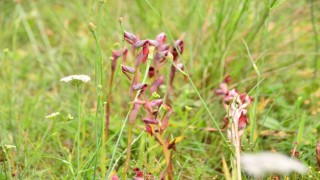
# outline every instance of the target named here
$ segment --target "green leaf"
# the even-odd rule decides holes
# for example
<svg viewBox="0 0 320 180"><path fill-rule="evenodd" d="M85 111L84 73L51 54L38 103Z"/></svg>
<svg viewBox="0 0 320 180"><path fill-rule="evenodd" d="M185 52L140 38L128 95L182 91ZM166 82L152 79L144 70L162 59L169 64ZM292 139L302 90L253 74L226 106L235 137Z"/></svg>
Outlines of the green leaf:
<svg viewBox="0 0 320 180"><path fill-rule="evenodd" d="M301 119L299 125L299 127L297 137L297 141L299 144L303 141L303 137L305 126L306 113L305 110L302 114Z"/></svg>
<svg viewBox="0 0 320 180"><path fill-rule="evenodd" d="M269 116L266 118L264 125L263 123L263 126L273 130L279 130L283 129L283 128L279 122L279 121Z"/></svg>

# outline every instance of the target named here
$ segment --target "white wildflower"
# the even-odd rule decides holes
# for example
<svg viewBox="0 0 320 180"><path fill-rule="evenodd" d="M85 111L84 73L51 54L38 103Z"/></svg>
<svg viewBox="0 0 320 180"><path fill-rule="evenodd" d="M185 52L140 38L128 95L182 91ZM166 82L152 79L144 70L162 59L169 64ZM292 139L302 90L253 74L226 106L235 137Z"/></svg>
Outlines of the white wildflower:
<svg viewBox="0 0 320 180"><path fill-rule="evenodd" d="M279 153L265 152L261 152L259 153L253 154L248 153L241 156L241 162L243 170L250 175L256 177L260 177L270 173L285 174L287 174L293 171L297 172L302 174L307 172L308 168L300 162L299 161L287 156L283 155Z"/></svg>
<svg viewBox="0 0 320 180"><path fill-rule="evenodd" d="M68 82L77 82L81 81L86 83L87 82L91 80L91 78L89 76L85 75L69 75L71 76L67 76L60 79L62 80L59 81Z"/></svg>
<svg viewBox="0 0 320 180"><path fill-rule="evenodd" d="M61 114L59 113L61 112L55 112L51 114L46 116L45 118L47 119L51 119L56 117Z"/></svg>

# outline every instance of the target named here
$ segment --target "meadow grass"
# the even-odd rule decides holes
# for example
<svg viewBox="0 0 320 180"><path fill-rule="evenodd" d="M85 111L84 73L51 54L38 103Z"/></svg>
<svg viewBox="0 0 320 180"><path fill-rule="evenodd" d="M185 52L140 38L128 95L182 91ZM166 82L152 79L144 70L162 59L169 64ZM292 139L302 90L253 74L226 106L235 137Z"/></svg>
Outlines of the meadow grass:
<svg viewBox="0 0 320 180"><path fill-rule="evenodd" d="M300 155L299 159L310 168L309 174L301 175L294 173L286 176L291 179L320 179L316 158L316 149L320 128L320 92L319 83L320 57L319 42L320 2L314 0L302 1L272 0L228 0L206 1L187 0L183 1L160 1L150 0L126 1L44 1L0 1L0 101L0 145L13 145L17 147L6 153L6 161L0 162L0 179L106 179L116 173L119 177L135 177L133 168L137 167L145 172L150 172L158 179L166 168L166 164L161 147L154 138L144 132L143 114L139 115L132 131L130 169L124 176L128 139L127 119L131 108L129 92L130 82L120 71L122 58L118 61L112 87L109 85L112 49L131 49L123 39L124 30L131 32L143 39L153 39L161 32L166 32L168 44L179 38L184 39L184 52L180 56L186 71L176 73L173 90L170 96L170 105L174 111L165 134L172 139L182 136L182 140L176 144L176 150L173 154L174 179L223 179L228 177L227 168L233 177L232 158L234 153L225 131L221 129L226 113L219 98L214 92L227 74L231 76L231 86L242 92L247 92L255 99L249 108L249 124L242 137L242 152L276 151L289 155L294 148ZM81 84L78 89L70 84L60 82L60 78L73 74L85 74L91 77L91 82ZM112 103L110 103L110 122L108 136L104 136L106 109L109 93L112 93ZM168 86L163 86L158 92L163 99L166 94ZM46 118L46 116L55 112L61 112L55 118ZM171 64L164 68L165 75L169 76ZM127 57L127 62L134 62L132 54ZM243 172L242 179L252 179ZM142 74L147 65L142 65ZM189 112L186 106L193 108ZM119 23L119 17L124 18Z"/></svg>

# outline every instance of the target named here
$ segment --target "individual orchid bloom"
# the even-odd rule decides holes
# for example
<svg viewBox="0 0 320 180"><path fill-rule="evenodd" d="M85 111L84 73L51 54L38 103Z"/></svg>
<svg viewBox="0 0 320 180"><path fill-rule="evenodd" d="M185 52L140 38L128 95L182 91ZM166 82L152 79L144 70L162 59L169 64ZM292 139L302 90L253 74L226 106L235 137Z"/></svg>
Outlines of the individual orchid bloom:
<svg viewBox="0 0 320 180"><path fill-rule="evenodd" d="M172 114L172 112L171 107L169 111L168 111L166 115L161 122L160 134L162 134L168 126L169 124L169 120Z"/></svg>
<svg viewBox="0 0 320 180"><path fill-rule="evenodd" d="M156 117L154 115L154 111L152 106L151 105L149 101L146 101L143 105L146 112L146 117Z"/></svg>
<svg viewBox="0 0 320 180"><path fill-rule="evenodd" d="M248 117L242 112L239 118L239 123L238 121L239 126L238 124L239 129L245 129L247 124L249 124Z"/></svg>
<svg viewBox="0 0 320 180"><path fill-rule="evenodd" d="M235 101L234 100L231 104L230 109L228 109L229 113L229 118L230 116L233 120L233 121L238 123L240 122L240 118L247 114L247 110L244 108L242 108L247 106L240 104L240 105ZM246 121L244 122L249 122L247 121Z"/></svg>
<svg viewBox="0 0 320 180"><path fill-rule="evenodd" d="M172 54L174 58L173 60L176 61L180 53L181 54L182 54L184 49L184 44L183 40L177 40L176 42L175 40L174 46L171 53L172 53Z"/></svg>
<svg viewBox="0 0 320 180"><path fill-rule="evenodd" d="M138 113L141 106L140 104L136 103L135 104L134 102L133 107L129 115L129 122L130 124L134 124L137 118Z"/></svg>
<svg viewBox="0 0 320 180"><path fill-rule="evenodd" d="M219 89L214 92L218 95L226 96L228 94L229 90L228 85L231 79L231 78L229 75L225 77L223 82L220 83L220 89Z"/></svg>
<svg viewBox="0 0 320 180"><path fill-rule="evenodd" d="M155 40L159 45L158 44L157 48L159 52L166 50L169 50L170 46L167 44L165 44L165 43L167 39L165 33L160 33L156 38L156 40Z"/></svg>
<svg viewBox="0 0 320 180"><path fill-rule="evenodd" d="M184 70L184 67L182 63L180 63L175 66L182 71Z"/></svg>
<svg viewBox="0 0 320 180"><path fill-rule="evenodd" d="M163 76L161 76L155 80L150 87L150 92L152 93L157 91L161 85L163 85L165 80Z"/></svg>
<svg viewBox="0 0 320 180"><path fill-rule="evenodd" d="M224 94L221 94L221 96L223 96L224 105L225 109L228 109L229 104L233 101L235 100L238 104L239 100L239 94L237 90L233 89L231 90L226 90L228 91Z"/></svg>
<svg viewBox="0 0 320 180"><path fill-rule="evenodd" d="M145 83L139 83L134 85L133 86L133 90L141 90L141 91L146 89L147 88L147 84Z"/></svg>
<svg viewBox="0 0 320 180"><path fill-rule="evenodd" d="M123 54L125 58L126 57L128 50L129 49L125 48L122 50L113 50L112 53L112 58L115 60L122 56Z"/></svg>
<svg viewBox="0 0 320 180"><path fill-rule="evenodd" d="M127 73L134 74L135 70L133 67L127 66L122 64L122 71Z"/></svg>
<svg viewBox="0 0 320 180"><path fill-rule="evenodd" d="M144 180L144 175L142 171L138 168L134 168L135 175L134 180Z"/></svg>
<svg viewBox="0 0 320 180"><path fill-rule="evenodd" d="M126 31L124 33L124 38L131 46L131 50L133 54L135 51L135 49L134 44L139 41L139 37L138 37L133 34Z"/></svg>
<svg viewBox="0 0 320 180"><path fill-rule="evenodd" d="M152 100L150 103L151 107L157 106L158 107L159 107L163 104L164 100L162 99L154 99L156 100Z"/></svg>
<svg viewBox="0 0 320 180"><path fill-rule="evenodd" d="M231 80L231 76L229 75L228 75L224 78L224 82L228 84L229 84Z"/></svg>
<svg viewBox="0 0 320 180"><path fill-rule="evenodd" d="M141 101L144 103L140 103L146 106L147 107L152 107L150 108L157 107L159 108L163 103L165 101L162 99L154 99L156 100L146 101Z"/></svg>
<svg viewBox="0 0 320 180"><path fill-rule="evenodd" d="M170 49L170 45L168 44L164 44L161 49L162 53L164 51L169 51Z"/></svg>
<svg viewBox="0 0 320 180"><path fill-rule="evenodd" d="M145 131L152 136L154 131L152 127L153 126L148 125L150 124L145 123Z"/></svg>
<svg viewBox="0 0 320 180"><path fill-rule="evenodd" d="M111 58L112 62L111 64L112 70L115 70L116 64L117 59L122 56L123 56L123 61L127 60L126 59L127 54L128 50L126 47L124 50L113 50L112 52L112 56Z"/></svg>
<svg viewBox="0 0 320 180"><path fill-rule="evenodd" d="M150 66L148 73L148 77L151 78L155 75L155 68L152 66Z"/></svg>
<svg viewBox="0 0 320 180"><path fill-rule="evenodd" d="M156 47L160 46L159 45L159 43L157 41L153 40L147 40L149 41L149 45Z"/></svg>
<svg viewBox="0 0 320 180"><path fill-rule="evenodd" d="M225 82L221 83L220 84L220 89L218 89L214 92L218 95L226 96L227 95L229 91L227 83L223 83Z"/></svg>
<svg viewBox="0 0 320 180"><path fill-rule="evenodd" d="M143 47L147 45L148 44L152 46L156 47L160 44L156 41L154 40L150 40L146 39L148 40L144 40L136 41L138 42L134 43L134 47L137 48Z"/></svg>
<svg viewBox="0 0 320 180"><path fill-rule="evenodd" d="M157 65L164 62L167 57L168 57L169 51L168 49L161 51L157 51L155 54L154 59L154 63Z"/></svg>
<svg viewBox="0 0 320 180"><path fill-rule="evenodd" d="M153 118L150 118L146 117L142 120L146 123L149 124L159 124L159 121L157 119Z"/></svg>
<svg viewBox="0 0 320 180"><path fill-rule="evenodd" d="M143 64L144 63L145 63L148 57L149 53L149 42L146 42L146 43L143 47L141 51L139 53L136 58L136 61L135 66L138 67L142 61Z"/></svg>
<svg viewBox="0 0 320 180"><path fill-rule="evenodd" d="M243 109L247 107L248 105L249 107L249 105L253 100L253 98L249 96L245 93L241 93L243 94L240 94L239 98L241 101L241 107L239 108Z"/></svg>
<svg viewBox="0 0 320 180"><path fill-rule="evenodd" d="M139 39L138 37L133 34L129 32L125 31L124 34L124 38L128 43L132 45L138 41Z"/></svg>
<svg viewBox="0 0 320 180"><path fill-rule="evenodd" d="M166 41L166 36L164 32L163 32L159 34L158 34L156 38L156 40L159 44L159 46L162 46Z"/></svg>
<svg viewBox="0 0 320 180"><path fill-rule="evenodd" d="M130 81L131 79L129 75L130 74L134 74L135 72L135 68L128 66L122 64L121 67L122 65L122 72L127 76Z"/></svg>
<svg viewBox="0 0 320 180"><path fill-rule="evenodd" d="M157 99L150 101L145 101L147 102L143 103L144 109L146 110L147 114L146 116L148 117L152 117L157 116L158 111L159 107L163 104L163 99ZM153 108L156 107L156 109Z"/></svg>
<svg viewBox="0 0 320 180"><path fill-rule="evenodd" d="M138 98L140 98L146 89L147 89L148 85L144 83L138 83L134 85L133 84L132 89L135 91L139 90L141 92L137 92L139 93Z"/></svg>
<svg viewBox="0 0 320 180"><path fill-rule="evenodd" d="M170 46L168 44L164 44L166 41L166 37L165 33L161 33L156 37L156 41L159 45L157 46L155 55L154 60L155 64L157 64L163 62L164 60L168 55Z"/></svg>

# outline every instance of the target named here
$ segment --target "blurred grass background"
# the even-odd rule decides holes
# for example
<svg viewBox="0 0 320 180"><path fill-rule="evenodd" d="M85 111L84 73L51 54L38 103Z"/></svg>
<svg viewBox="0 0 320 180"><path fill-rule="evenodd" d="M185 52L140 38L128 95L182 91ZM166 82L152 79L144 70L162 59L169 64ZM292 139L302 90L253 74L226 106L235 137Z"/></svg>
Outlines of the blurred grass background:
<svg viewBox="0 0 320 180"><path fill-rule="evenodd" d="M313 170L303 178L318 177L315 155L315 149L320 129L320 103L319 56L320 1L260 0L228 0L206 1L184 0L149 1L162 15L163 19L175 39L182 38L185 42L184 60L192 78L218 122L222 125L225 112L213 90L217 88L224 76L231 75L232 85L242 92L249 92L256 99L250 110L250 124L243 139L243 151L275 150L289 155L296 141L301 160ZM103 92L107 92L110 67L110 56L115 43L122 43L122 33L117 18L123 17L123 29L138 35L143 39L153 39L161 32L166 32L163 22L144 0L130 1L108 1L102 6L102 2L95 0L90 1L2 0L0 4L0 102L0 144L10 144L18 147L10 154L11 174L23 179L69 179L73 177L67 163L70 157L68 150L76 129L74 120L66 120L66 115L70 114L76 117L76 89L60 82L60 78L72 74L88 74L94 79L97 48L87 23L92 22L98 25L100 12L102 18L99 26L104 72ZM207 130L215 127L189 83L180 75L176 80L174 93L171 98L174 111L169 132L175 137L183 133L186 138L179 144L174 159L175 174L182 179L223 179L221 160L222 155L228 159L230 155L217 133ZM83 148L84 163L92 155L95 143L94 120L97 96L95 84L92 80L88 85L84 86L84 113L87 129L87 141ZM118 132L127 110L129 83L120 73L116 80L111 115L111 136ZM150 150L141 155L137 151L131 166L146 169L158 177L163 167L153 160L159 158L160 150ZM56 131L50 131L54 123L44 117L56 111L62 112L61 118L55 125ZM111 139L107 144L106 162L109 162L115 139ZM1 176L7 177L8 165L1 164ZM126 135L120 142L119 154L126 148ZM139 122L134 132L136 136L140 134L144 123ZM185 113L184 106L194 107L191 112ZM142 160L146 155L150 158L147 163ZM89 178L92 170L90 165L87 170ZM121 159L116 169L121 171ZM141 139L148 139L147 135L143 134Z"/></svg>

